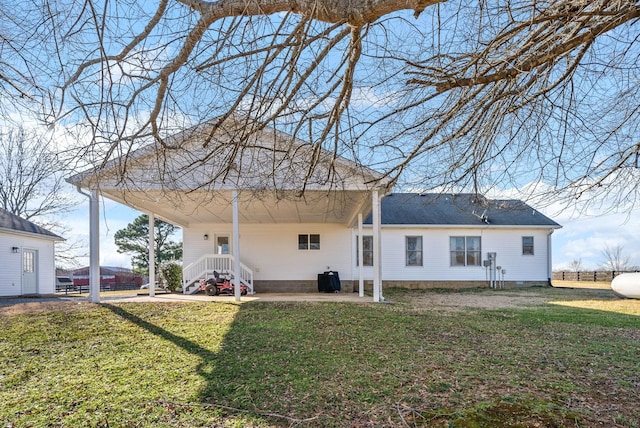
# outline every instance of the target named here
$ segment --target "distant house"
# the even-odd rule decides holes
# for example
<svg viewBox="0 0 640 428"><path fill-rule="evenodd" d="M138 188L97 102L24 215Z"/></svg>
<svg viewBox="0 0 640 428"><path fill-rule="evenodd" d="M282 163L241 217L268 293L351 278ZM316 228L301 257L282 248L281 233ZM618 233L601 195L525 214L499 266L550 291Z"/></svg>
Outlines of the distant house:
<svg viewBox="0 0 640 428"><path fill-rule="evenodd" d="M0 254L3 254L0 270L0 296L47 295L55 293L55 242L65 239L33 223L0 208Z"/></svg>
<svg viewBox="0 0 640 428"><path fill-rule="evenodd" d="M108 288L113 290L118 289L130 289L139 288L143 283L144 279L142 275L134 272L130 269L121 267L114 267L100 266L100 285L102 289ZM89 285L89 267L83 267L73 271L72 276L74 287L79 288L87 288Z"/></svg>

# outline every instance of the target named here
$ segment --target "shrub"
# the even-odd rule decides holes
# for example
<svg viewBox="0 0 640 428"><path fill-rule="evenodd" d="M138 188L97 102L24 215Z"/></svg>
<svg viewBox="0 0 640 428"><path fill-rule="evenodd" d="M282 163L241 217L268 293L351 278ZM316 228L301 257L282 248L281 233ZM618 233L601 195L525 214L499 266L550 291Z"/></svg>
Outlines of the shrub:
<svg viewBox="0 0 640 428"><path fill-rule="evenodd" d="M161 273L163 278L165 282L166 287L172 292L174 292L180 288L182 280L182 268L179 264L172 262L162 263L161 269Z"/></svg>

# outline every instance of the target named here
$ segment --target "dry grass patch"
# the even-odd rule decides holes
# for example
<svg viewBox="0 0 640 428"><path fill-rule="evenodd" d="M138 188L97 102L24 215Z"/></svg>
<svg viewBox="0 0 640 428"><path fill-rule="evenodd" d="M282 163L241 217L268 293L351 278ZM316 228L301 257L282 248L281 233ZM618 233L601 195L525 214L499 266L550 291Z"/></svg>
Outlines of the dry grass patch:
<svg viewBox="0 0 640 428"><path fill-rule="evenodd" d="M562 288L593 289L611 290L611 283L602 281L598 282L594 281L571 281L553 280L551 284L555 287Z"/></svg>
<svg viewBox="0 0 640 428"><path fill-rule="evenodd" d="M0 316L8 317L25 314L39 314L48 312L67 313L88 310L88 307L93 305L85 301L69 302L71 301L39 301L36 299L30 302L14 302L10 300L6 300L4 304L0 306Z"/></svg>

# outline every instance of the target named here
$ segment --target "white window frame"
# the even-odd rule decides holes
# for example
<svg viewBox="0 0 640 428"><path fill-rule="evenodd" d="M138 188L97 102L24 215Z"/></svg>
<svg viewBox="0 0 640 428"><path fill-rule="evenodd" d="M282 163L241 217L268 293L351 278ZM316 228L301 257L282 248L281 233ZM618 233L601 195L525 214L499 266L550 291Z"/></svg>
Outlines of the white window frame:
<svg viewBox="0 0 640 428"><path fill-rule="evenodd" d="M405 237L405 266L410 267L422 267L423 265L424 252L423 251L423 237L420 235L409 235ZM416 239L416 249L409 249L409 243L411 239ZM416 259L413 263L413 258L409 255L416 253Z"/></svg>
<svg viewBox="0 0 640 428"><path fill-rule="evenodd" d="M214 243L215 247L215 253L218 254L222 255L227 254L231 254L231 240L229 235L227 234L222 234L218 235L216 234L214 238L215 239ZM227 238L227 252L224 252L219 244L219 238Z"/></svg>
<svg viewBox="0 0 640 428"><path fill-rule="evenodd" d="M363 262L364 260L363 266L373 266L373 235L363 235ZM358 235L356 235L356 266L359 266L359 242ZM365 240L369 241L369 245L365 244ZM366 249L369 247L371 249Z"/></svg>
<svg viewBox="0 0 640 428"><path fill-rule="evenodd" d="M482 236L450 236L450 267L482 266ZM464 249L453 249L453 239L462 239L464 244ZM479 249L469 249L469 241L472 239L478 239L479 245ZM458 253L463 253L463 263L457 263ZM470 255L475 256L476 263L469 263ZM456 257L453 256L455 252Z"/></svg>

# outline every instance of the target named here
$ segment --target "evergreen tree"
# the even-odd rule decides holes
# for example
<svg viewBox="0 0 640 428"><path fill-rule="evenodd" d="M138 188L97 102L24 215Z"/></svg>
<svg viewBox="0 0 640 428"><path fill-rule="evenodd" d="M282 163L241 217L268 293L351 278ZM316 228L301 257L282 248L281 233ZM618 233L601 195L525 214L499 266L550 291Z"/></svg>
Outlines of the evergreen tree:
<svg viewBox="0 0 640 428"><path fill-rule="evenodd" d="M114 236L116 245L119 253L128 253L132 254L131 262L134 270L144 274L148 274L149 259L148 261L149 251L148 241L149 237L149 219L148 215L144 214L138 217L124 229L117 231ZM171 224L155 219L155 271L159 272L158 268L162 262L178 260L182 260L182 243L170 240L179 228Z"/></svg>

